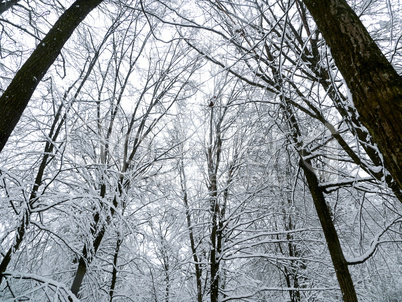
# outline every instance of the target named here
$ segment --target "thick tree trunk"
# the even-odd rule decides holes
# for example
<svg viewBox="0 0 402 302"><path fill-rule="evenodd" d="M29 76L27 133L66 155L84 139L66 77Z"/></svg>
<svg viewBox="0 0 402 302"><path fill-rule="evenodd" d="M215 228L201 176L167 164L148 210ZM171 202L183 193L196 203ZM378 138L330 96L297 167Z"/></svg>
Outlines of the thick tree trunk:
<svg viewBox="0 0 402 302"><path fill-rule="evenodd" d="M313 17L318 27L330 48L332 55L350 90L362 123L366 126L383 155L385 165L401 189L402 186L402 79L385 57L357 16L345 0L303 0Z"/></svg>
<svg viewBox="0 0 402 302"><path fill-rule="evenodd" d="M20 1L21 0L1 0L0 3L0 15L9 9Z"/></svg>
<svg viewBox="0 0 402 302"><path fill-rule="evenodd" d="M73 4L58 20L43 40L39 44L32 54L17 73L9 86L0 98L0 152L1 152L13 130L18 122L31 97L37 86L49 68L56 59L67 40L69 39L73 32L80 23L94 8L100 4L103 0L76 0Z"/></svg>

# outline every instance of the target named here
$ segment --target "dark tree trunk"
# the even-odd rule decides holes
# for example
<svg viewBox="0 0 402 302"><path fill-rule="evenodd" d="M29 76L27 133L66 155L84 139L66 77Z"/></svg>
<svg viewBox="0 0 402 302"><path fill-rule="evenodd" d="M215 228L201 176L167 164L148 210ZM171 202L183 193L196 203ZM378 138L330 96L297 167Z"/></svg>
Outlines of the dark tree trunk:
<svg viewBox="0 0 402 302"><path fill-rule="evenodd" d="M79 297L78 294L82 284L83 279L86 274L87 270L87 249L85 245L84 247L83 254L79 259L78 266L73 282L71 289L71 292L77 297Z"/></svg>
<svg viewBox="0 0 402 302"><path fill-rule="evenodd" d="M112 302L113 300L115 290L117 282L117 275L118 271L117 266L120 248L122 241L119 237L116 243L115 251L113 261L113 267L111 284L109 292L109 302Z"/></svg>
<svg viewBox="0 0 402 302"><path fill-rule="evenodd" d="M216 175L214 174L212 178L212 181L210 189L210 209L212 217L211 226L211 231L210 238L211 242L210 265L211 274L210 279L211 284L210 293L211 302L217 302L219 295L219 271L220 261L218 258L219 253L220 237L219 235L220 231L218 227L218 223L219 207L217 197L217 190Z"/></svg>
<svg viewBox="0 0 402 302"><path fill-rule="evenodd" d="M18 3L21 0L0 0L0 15L6 11L14 5Z"/></svg>
<svg viewBox="0 0 402 302"><path fill-rule="evenodd" d="M217 174L220 161L222 141L220 135L221 131L219 122L214 128L213 117L214 119L214 107L211 107L210 120L209 145L207 154L208 174L209 183L208 188L210 197L211 227L210 240L211 244L210 259L210 302L218 302L219 296L220 275L219 271L220 267L220 261L219 256L221 253L222 229L219 228L219 224L222 218L221 215L221 211L218 199L218 185Z"/></svg>
<svg viewBox="0 0 402 302"><path fill-rule="evenodd" d="M97 252L98 248L99 248L105 234L106 230L106 226L102 225L93 242L93 248L91 251L87 244L84 245L82 256L80 257L77 270L71 287L71 291L75 296L79 297L79 292L81 288L83 280L86 274L88 266L92 261Z"/></svg>
<svg viewBox="0 0 402 302"><path fill-rule="evenodd" d="M15 241L4 256L1 262L0 267L0 284L2 283L4 275L3 274L6 270L11 260L12 256L13 253L18 250L20 245L23 240L30 217L29 213L26 209L23 214L23 216L21 220L21 223L16 232L16 236Z"/></svg>
<svg viewBox="0 0 402 302"><path fill-rule="evenodd" d="M49 68L56 59L67 40L69 39L73 32L80 23L94 8L100 4L103 0L76 0L73 4L58 20L43 40L39 44L32 54L17 73L9 86L0 98L0 152L2 151L8 139L19 120L31 97L37 86Z"/></svg>
<svg viewBox="0 0 402 302"><path fill-rule="evenodd" d="M100 221L100 213L96 212L94 215L94 221L93 226L91 230L94 239L92 243L92 249L86 242L84 245L82 255L79 260L77 270L71 287L71 291L75 296L79 297L79 292L81 288L83 280L86 274L88 266L92 261L98 250L105 234L106 230L106 225ZM106 185L102 184L100 191L100 197L105 199L106 191ZM116 205L116 199L115 197L112 204ZM113 216L114 212L111 208L111 213ZM100 206L103 208L103 205Z"/></svg>
<svg viewBox="0 0 402 302"><path fill-rule="evenodd" d="M300 165L306 178L308 187L312 197L316 211L320 221L327 244L328 248L340 287L344 302L358 302L353 282L348 268L348 264L344 256L337 232L334 224L324 196L323 190L319 185L319 181L313 167L310 159L305 160L304 158L310 157L311 153L304 149L300 142L301 132L296 118L291 106L284 100L283 110L286 118L291 129L293 143L297 146L300 157Z"/></svg>
<svg viewBox="0 0 402 302"><path fill-rule="evenodd" d="M184 202L186 215L187 225L189 233L190 245L194 263L196 279L197 291L197 302L202 302L202 269L201 269L198 257L195 240L194 236L192 223L190 209L188 202L188 197L187 192L186 192L183 187L184 194L183 199ZM184 174L184 170L182 173Z"/></svg>
<svg viewBox="0 0 402 302"><path fill-rule="evenodd" d="M0 285L3 280L3 274L6 270L12 258L12 255L17 252L23 240L26 233L26 230L29 225L31 218L31 210L35 205L38 200L38 195L39 189L42 183L46 168L50 162L53 158L54 143L57 139L60 133L61 128L64 124L66 116L61 115L63 107L65 105L61 104L58 109L56 114L48 136L51 140L46 142L42 159L41 160L30 195L29 202L29 207L23 210L23 212L19 227L17 228L15 240L3 258L0 264Z"/></svg>
<svg viewBox="0 0 402 302"><path fill-rule="evenodd" d="M402 79L385 57L357 16L345 0L303 0L313 17L318 27L330 48L332 55L352 94L354 103L362 122L367 128L383 155L385 165L401 189L402 186Z"/></svg>
<svg viewBox="0 0 402 302"><path fill-rule="evenodd" d="M337 232L333 223L331 215L326 203L324 195L321 188L319 186L319 182L317 177L311 166L311 162L307 161L301 160L301 165L307 181L312 197L324 234L335 270L343 297L343 301L348 302L358 302L351 276L349 271L347 262L344 256L337 233Z"/></svg>

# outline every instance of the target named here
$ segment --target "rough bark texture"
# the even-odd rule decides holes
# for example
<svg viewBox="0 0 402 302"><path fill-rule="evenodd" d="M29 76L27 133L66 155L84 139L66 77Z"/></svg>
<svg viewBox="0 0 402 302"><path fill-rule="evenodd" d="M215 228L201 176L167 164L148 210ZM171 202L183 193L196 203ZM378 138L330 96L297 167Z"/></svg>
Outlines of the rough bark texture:
<svg viewBox="0 0 402 302"><path fill-rule="evenodd" d="M402 79L397 73L382 53L350 6L343 0L304 0L318 27L330 48L332 55L352 94L355 105L359 113L361 121L366 126L383 155L385 165L401 189L402 186Z"/></svg>
<svg viewBox="0 0 402 302"><path fill-rule="evenodd" d="M9 86L0 98L0 152L1 152L13 130L18 122L31 97L37 86L49 68L56 59L67 40L69 39L75 29L80 23L96 6L100 4L103 0L77 0L58 20L46 36L40 43L32 54L17 73Z"/></svg>

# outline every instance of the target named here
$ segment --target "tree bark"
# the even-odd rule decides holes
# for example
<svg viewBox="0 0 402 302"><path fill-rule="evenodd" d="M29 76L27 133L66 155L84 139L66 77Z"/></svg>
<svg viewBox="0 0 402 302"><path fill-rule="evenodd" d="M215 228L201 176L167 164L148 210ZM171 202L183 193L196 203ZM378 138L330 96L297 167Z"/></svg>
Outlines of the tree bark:
<svg viewBox="0 0 402 302"><path fill-rule="evenodd" d="M117 277L118 271L117 267L119 254L121 243L122 245L122 239L118 238L116 244L113 260L113 264L112 277L111 284L109 292L109 302L112 302L114 297L115 290L117 282Z"/></svg>
<svg viewBox="0 0 402 302"><path fill-rule="evenodd" d="M306 178L308 187L311 194L316 211L320 221L334 268L336 273L337 279L342 293L343 301L348 302L358 302L357 297L352 279L348 268L348 264L344 256L336 228L334 224L324 196L323 190L319 185L319 181L309 158L312 154L302 146L301 133L297 120L291 106L284 100L283 110L291 131L291 138L298 150L300 157L300 165Z"/></svg>
<svg viewBox="0 0 402 302"><path fill-rule="evenodd" d="M220 121L214 128L213 124L214 112L214 107L211 107L209 137L209 144L207 152L208 178L208 186L210 203L211 221L211 227L210 240L211 244L210 259L210 302L219 302L220 271L220 258L222 243L222 230L219 226L219 224L222 219L220 205L218 199L218 180L217 178L218 168L220 164L222 142L221 137Z"/></svg>
<svg viewBox="0 0 402 302"><path fill-rule="evenodd" d="M94 8L100 4L103 0L77 0L70 8L65 11L42 41L41 41L32 54L17 73L9 86L0 98L0 152L2 151L8 139L19 120L31 97L37 86L47 71L56 59L67 40L69 39L73 32L80 23Z"/></svg>
<svg viewBox="0 0 402 302"><path fill-rule="evenodd" d="M343 301L348 302L358 302L352 279L349 271L347 262L344 256L340 242L328 208L322 190L319 186L319 182L315 173L311 168L311 163L302 159L301 161L301 165L307 181L308 185L315 207L318 216L324 233L330 254L343 297Z"/></svg>
<svg viewBox="0 0 402 302"><path fill-rule="evenodd" d="M100 245L104 237L106 230L106 225L100 221L100 213L95 211L93 226L91 232L93 237L92 248L85 242L83 249L82 254L79 260L77 269L71 288L71 292L78 298L80 298L79 294L82 284L84 278L87 272L88 266L92 261L95 256ZM100 190L100 196L102 199L105 198L106 192L106 185L102 183ZM113 201L113 204L116 208L117 204L116 196ZM111 209L111 215L114 216L114 211L115 210ZM101 204L101 209L103 206Z"/></svg>
<svg viewBox="0 0 402 302"><path fill-rule="evenodd" d="M202 292L202 270L199 262L195 240L194 235L194 229L192 223L190 208L189 206L188 199L187 191L183 185L182 189L184 194L183 197L185 208L188 232L189 232L190 245L193 258L196 278L197 292L197 302L202 302L203 295ZM182 166L182 173L183 177L182 184L185 180L184 169Z"/></svg>
<svg viewBox="0 0 402 302"><path fill-rule="evenodd" d="M0 15L9 9L20 1L21 0L1 0L0 3Z"/></svg>
<svg viewBox="0 0 402 302"><path fill-rule="evenodd" d="M385 165L401 189L402 186L402 79L385 57L357 16L345 0L303 0L309 10L324 38L331 49L332 55L350 90L353 97L353 101L363 123L369 131L374 141L378 146L383 155Z"/></svg>

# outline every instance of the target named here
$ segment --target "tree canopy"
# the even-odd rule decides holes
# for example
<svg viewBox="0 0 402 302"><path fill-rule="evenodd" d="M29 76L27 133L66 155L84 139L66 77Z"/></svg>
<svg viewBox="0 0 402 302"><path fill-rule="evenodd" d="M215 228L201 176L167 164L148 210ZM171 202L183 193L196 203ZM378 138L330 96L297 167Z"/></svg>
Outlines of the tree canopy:
<svg viewBox="0 0 402 302"><path fill-rule="evenodd" d="M0 2L0 206L0 301L212 301L397 301L400 296L402 203L401 142L402 4L387 1L303 0L160 1L8 0Z"/></svg>

